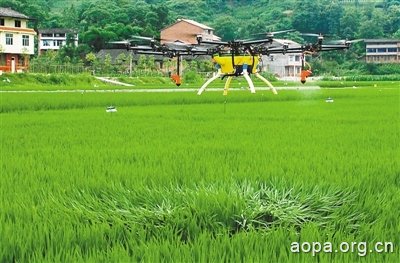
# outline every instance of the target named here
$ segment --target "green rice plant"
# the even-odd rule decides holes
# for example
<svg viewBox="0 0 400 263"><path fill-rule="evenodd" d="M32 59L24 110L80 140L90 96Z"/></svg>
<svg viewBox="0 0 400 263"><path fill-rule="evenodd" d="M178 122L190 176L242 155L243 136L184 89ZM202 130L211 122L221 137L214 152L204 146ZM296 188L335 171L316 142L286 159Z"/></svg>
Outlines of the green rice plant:
<svg viewBox="0 0 400 263"><path fill-rule="evenodd" d="M160 262L164 261L185 262L244 262L311 262L317 259L322 262L398 262L400 231L399 151L400 137L398 123L400 90L394 85L385 88L300 90L282 91L276 96L267 91L251 94L246 91L232 91L227 98L219 92L207 92L200 97L194 93L35 93L31 94L1 93L0 130L1 149L0 208L0 262ZM351 253L323 253L313 256L309 253L291 253L291 242L334 242L391 241L396 245L391 253L370 253L364 257ZM105 110L108 105L116 105L118 112L108 114ZM325 103L327 97L334 97L334 103Z"/></svg>
<svg viewBox="0 0 400 263"><path fill-rule="evenodd" d="M384 81L374 80L376 81L358 80L347 79L345 80L333 80L335 81L327 80L318 82L318 86L322 88L364 88L366 87L371 88L371 87L380 89L383 88L399 88L400 86L400 82L398 81Z"/></svg>

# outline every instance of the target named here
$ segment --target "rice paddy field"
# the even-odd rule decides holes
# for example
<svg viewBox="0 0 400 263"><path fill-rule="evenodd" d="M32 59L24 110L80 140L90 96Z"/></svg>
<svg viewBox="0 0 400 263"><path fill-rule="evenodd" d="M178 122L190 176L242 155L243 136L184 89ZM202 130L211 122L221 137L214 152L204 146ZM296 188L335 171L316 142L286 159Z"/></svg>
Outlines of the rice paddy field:
<svg viewBox="0 0 400 263"><path fill-rule="evenodd" d="M234 91L223 97L220 92L206 92L200 97L193 92L181 93L0 93L1 99L0 262L400 262L400 89L398 83L381 88L335 89L280 91L278 96L264 90L254 94L244 91ZM332 250L313 253L304 246L302 251L293 250L293 243L308 244L332 242ZM342 242L367 244L367 250L338 250ZM391 242L391 249L376 252L372 246L378 242ZM117 106L117 113L106 113L106 106ZM333 104L325 102L328 97L334 98Z"/></svg>

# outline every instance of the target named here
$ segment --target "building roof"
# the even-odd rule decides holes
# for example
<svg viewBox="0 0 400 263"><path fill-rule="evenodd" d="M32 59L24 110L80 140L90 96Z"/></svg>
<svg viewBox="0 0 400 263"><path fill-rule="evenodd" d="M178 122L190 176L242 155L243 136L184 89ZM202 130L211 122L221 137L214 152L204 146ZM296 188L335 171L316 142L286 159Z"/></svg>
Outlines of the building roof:
<svg viewBox="0 0 400 263"><path fill-rule="evenodd" d="M38 29L38 32L41 34L46 34L63 33L77 33L76 30L72 29L60 28L53 28L49 29Z"/></svg>
<svg viewBox="0 0 400 263"><path fill-rule="evenodd" d="M26 19L30 19L29 17L23 14L11 9L12 8L6 8L0 7L0 17L8 17L17 18Z"/></svg>
<svg viewBox="0 0 400 263"><path fill-rule="evenodd" d="M177 21L173 24L168 26L163 29L162 30L162 31L168 28L173 26L178 23L182 22L182 21L193 25L197 27L201 28L205 30L214 30L214 29L208 26L193 20L189 19L177 19Z"/></svg>
<svg viewBox="0 0 400 263"><path fill-rule="evenodd" d="M400 39L364 39L364 42L367 43L399 43L400 41Z"/></svg>
<svg viewBox="0 0 400 263"><path fill-rule="evenodd" d="M208 26L193 20L187 19L178 19L178 23L180 21L184 21L188 23L192 24L203 29L208 29L212 30L214 29Z"/></svg>

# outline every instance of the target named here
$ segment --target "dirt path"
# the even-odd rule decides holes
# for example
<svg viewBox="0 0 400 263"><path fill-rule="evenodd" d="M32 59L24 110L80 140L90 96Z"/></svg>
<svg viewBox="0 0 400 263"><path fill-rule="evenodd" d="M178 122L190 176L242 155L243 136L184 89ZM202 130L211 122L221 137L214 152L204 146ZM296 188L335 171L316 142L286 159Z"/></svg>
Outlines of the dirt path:
<svg viewBox="0 0 400 263"><path fill-rule="evenodd" d="M97 79L104 82L116 85L126 86L128 87L132 87L135 85L125 83L118 81L103 77L94 77Z"/></svg>

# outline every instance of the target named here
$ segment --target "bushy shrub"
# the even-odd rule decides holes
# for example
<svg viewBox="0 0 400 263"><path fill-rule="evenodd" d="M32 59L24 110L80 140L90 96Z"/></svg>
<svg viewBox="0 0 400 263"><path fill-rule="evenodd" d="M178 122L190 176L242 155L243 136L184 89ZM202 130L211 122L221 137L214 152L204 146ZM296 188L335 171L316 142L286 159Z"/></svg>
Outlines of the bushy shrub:
<svg viewBox="0 0 400 263"><path fill-rule="evenodd" d="M185 82L188 83L192 83L201 82L202 80L201 76L195 71L189 70L191 71L185 71L184 75L183 77Z"/></svg>

